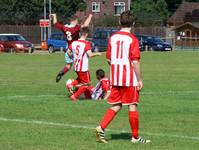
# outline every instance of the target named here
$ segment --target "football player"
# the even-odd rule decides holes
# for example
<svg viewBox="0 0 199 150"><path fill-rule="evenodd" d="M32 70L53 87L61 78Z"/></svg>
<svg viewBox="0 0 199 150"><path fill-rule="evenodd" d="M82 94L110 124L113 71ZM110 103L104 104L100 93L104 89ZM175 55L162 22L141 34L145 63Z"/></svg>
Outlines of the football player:
<svg viewBox="0 0 199 150"><path fill-rule="evenodd" d="M80 86L77 92L74 93L70 98L71 100L76 101L80 95L85 94L85 96L87 99L98 100L105 100L109 98L110 92L110 82L109 78L105 76L105 74L104 70L100 69L99 68L96 72L96 77L99 82L97 83L95 87L91 86Z"/></svg>
<svg viewBox="0 0 199 150"><path fill-rule="evenodd" d="M139 43L137 39L131 32L131 28L134 23L134 17L130 11L124 11L120 17L120 21L121 29L110 37L109 40L106 55L106 57L110 66L110 72L111 83L112 87L110 96L107 102L112 105L107 111L104 116L99 125L96 129L96 137L100 142L107 143L105 136L105 131L107 127L122 108L122 105L127 105L129 113L128 113L131 130L131 136L132 134L131 141L133 143L148 143L151 141L140 137L138 132L139 126L138 108L139 98L139 90L141 90L143 85L142 82L142 78L140 68L140 58Z"/></svg>
<svg viewBox="0 0 199 150"><path fill-rule="evenodd" d="M90 23L92 18L92 14L89 14L89 15L85 21L82 25L78 24L78 17L74 15L75 16L72 16L70 20L70 24L67 24L65 25L61 23L57 20L57 15L55 14L51 14L50 17L52 20L55 27L63 32L66 38L66 42L67 42L69 46L73 41L78 40L79 36L80 29L83 27L85 27L89 26ZM72 66L73 60L73 58L69 57L67 52L67 48L66 46L65 57L65 63L66 63L63 69L60 70L56 77L56 82L59 82L63 75L67 73L69 71Z"/></svg>

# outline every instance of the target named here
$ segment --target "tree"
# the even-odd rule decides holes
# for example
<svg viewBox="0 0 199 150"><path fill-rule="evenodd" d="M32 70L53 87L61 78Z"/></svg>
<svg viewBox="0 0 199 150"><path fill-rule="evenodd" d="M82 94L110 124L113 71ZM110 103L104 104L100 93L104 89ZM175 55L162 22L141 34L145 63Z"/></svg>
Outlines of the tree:
<svg viewBox="0 0 199 150"><path fill-rule="evenodd" d="M155 9L159 16L161 21L165 22L169 16L169 12L167 6L167 2L166 4L165 0L157 0L156 4L155 5Z"/></svg>
<svg viewBox="0 0 199 150"><path fill-rule="evenodd" d="M38 24L39 20L43 18L43 7L44 5L43 0L29 0L31 1L25 0L1 0L0 3L0 12L2 12L4 13L0 13L0 24ZM65 20L67 19L78 10L84 10L86 7L85 2L84 4L83 0L52 0L52 12L57 13L59 17L60 20Z"/></svg>
<svg viewBox="0 0 199 150"><path fill-rule="evenodd" d="M165 22L168 17L169 13L168 11L166 2L163 0L155 0L157 1L151 0L134 0L132 3L132 9L134 14L137 19L136 23L143 26L158 25L159 25Z"/></svg>

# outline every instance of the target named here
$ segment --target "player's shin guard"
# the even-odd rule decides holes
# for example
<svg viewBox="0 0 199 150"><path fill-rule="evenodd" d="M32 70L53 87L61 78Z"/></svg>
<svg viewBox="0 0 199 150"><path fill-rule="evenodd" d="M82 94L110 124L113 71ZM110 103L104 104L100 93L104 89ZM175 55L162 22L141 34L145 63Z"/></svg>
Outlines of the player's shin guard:
<svg viewBox="0 0 199 150"><path fill-rule="evenodd" d="M102 129L105 129L114 118L117 113L113 110L112 109L108 109L105 115L104 116L104 117L101 122L100 125Z"/></svg>
<svg viewBox="0 0 199 150"><path fill-rule="evenodd" d="M136 139L138 138L138 132L139 126L138 111L129 111L129 121L132 133L132 137Z"/></svg>

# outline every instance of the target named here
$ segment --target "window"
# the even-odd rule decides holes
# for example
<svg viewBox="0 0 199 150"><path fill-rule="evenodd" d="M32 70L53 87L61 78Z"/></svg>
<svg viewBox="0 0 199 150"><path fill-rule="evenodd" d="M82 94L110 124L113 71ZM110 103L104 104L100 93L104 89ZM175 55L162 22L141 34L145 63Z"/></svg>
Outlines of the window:
<svg viewBox="0 0 199 150"><path fill-rule="evenodd" d="M125 11L125 3L123 2L114 2L115 14L115 15L119 15L123 12Z"/></svg>
<svg viewBox="0 0 199 150"><path fill-rule="evenodd" d="M96 39L107 39L107 32L97 32L94 37Z"/></svg>
<svg viewBox="0 0 199 150"><path fill-rule="evenodd" d="M62 40L62 35L60 34L54 34L50 37L54 40Z"/></svg>
<svg viewBox="0 0 199 150"><path fill-rule="evenodd" d="M100 2L92 2L92 12L100 12Z"/></svg>

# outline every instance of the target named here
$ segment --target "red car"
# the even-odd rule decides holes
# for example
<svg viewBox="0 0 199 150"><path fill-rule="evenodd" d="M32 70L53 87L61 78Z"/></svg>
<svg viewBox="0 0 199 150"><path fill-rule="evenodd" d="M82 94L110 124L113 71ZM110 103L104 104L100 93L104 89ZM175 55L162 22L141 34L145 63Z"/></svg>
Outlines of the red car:
<svg viewBox="0 0 199 150"><path fill-rule="evenodd" d="M32 43L27 41L24 37L19 34L0 34L0 45L3 45L3 47L1 51L6 52L31 52L31 54L34 50L33 44Z"/></svg>
<svg viewBox="0 0 199 150"><path fill-rule="evenodd" d="M1 43L0 45L0 52L3 52L4 51L4 47Z"/></svg>

